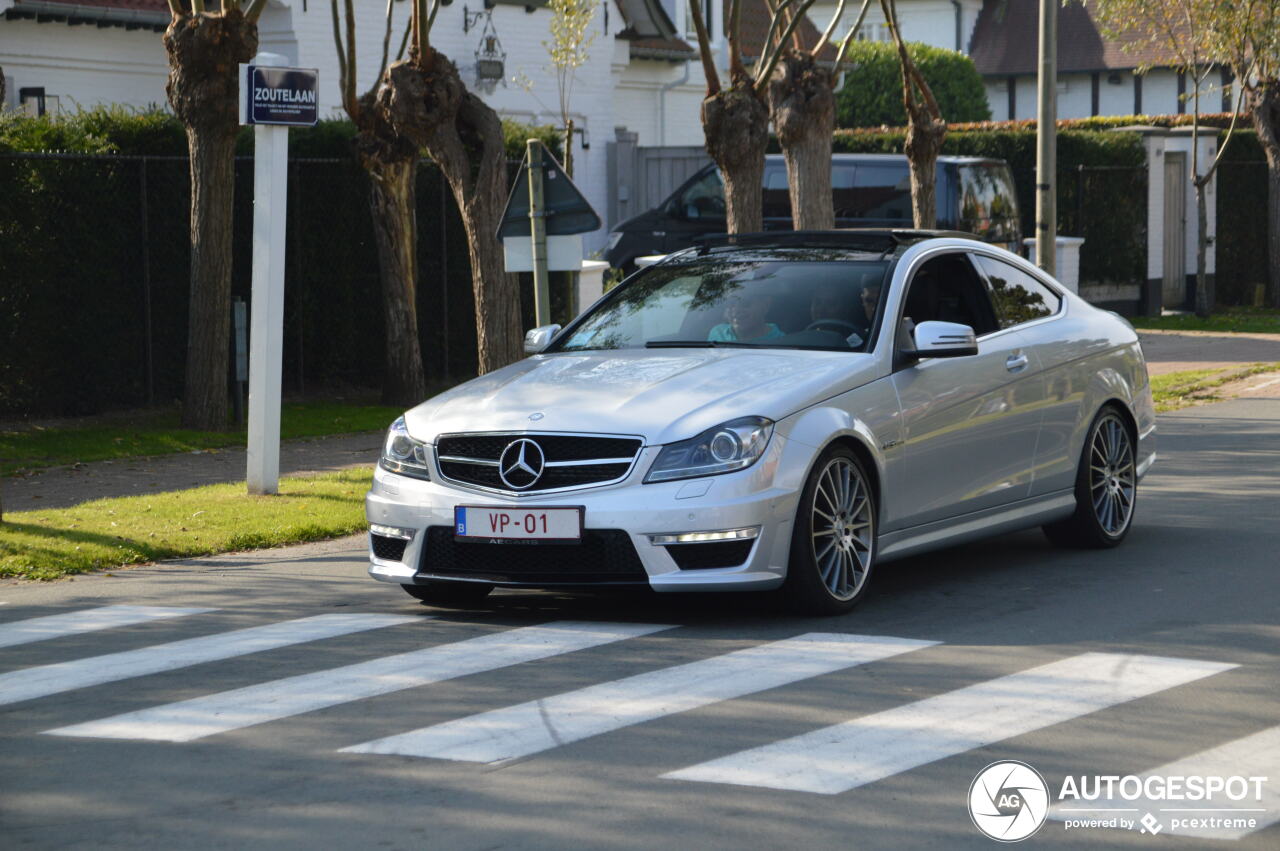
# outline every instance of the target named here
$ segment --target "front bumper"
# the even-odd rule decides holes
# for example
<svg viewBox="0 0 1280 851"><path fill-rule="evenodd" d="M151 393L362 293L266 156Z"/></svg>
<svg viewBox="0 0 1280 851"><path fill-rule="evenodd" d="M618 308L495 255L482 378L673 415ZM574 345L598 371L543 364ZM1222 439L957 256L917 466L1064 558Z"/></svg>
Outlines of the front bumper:
<svg viewBox="0 0 1280 851"><path fill-rule="evenodd" d="M553 582L538 567L531 576L514 569L500 576L431 572L426 550L434 539L439 547L495 548L542 557L523 545L477 543L453 544L442 537L453 525L456 505L528 508L539 506L583 506L585 530L618 530L634 550L641 569L621 581L636 580L657 591L765 590L779 586L784 580L799 492L774 485L775 474L785 454L786 440L775 434L763 458L750 468L733 474L642 485L642 480L660 448L645 448L627 479L616 484L542 496L509 497L401 476L378 468L365 504L368 523L404 530L410 536L399 559L378 557L370 537L370 575L377 580L402 584L419 584L436 580L481 582L508 587L552 587L617 584L593 571L581 582L558 574ZM681 569L667 547L653 542L649 536L693 533L759 526L759 533L745 561L733 567ZM578 550L564 545L556 547L557 556L571 562Z"/></svg>

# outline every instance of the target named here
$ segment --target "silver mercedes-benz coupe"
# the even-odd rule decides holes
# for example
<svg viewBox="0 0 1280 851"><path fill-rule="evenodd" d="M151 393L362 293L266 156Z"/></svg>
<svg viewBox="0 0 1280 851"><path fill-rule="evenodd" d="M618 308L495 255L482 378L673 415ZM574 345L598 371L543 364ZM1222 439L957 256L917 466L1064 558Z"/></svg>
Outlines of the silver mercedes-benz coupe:
<svg viewBox="0 0 1280 851"><path fill-rule="evenodd" d="M671 256L627 279L567 326L533 329L526 340L527 359L458 386L410 410L391 426L366 504L372 576L434 603L473 602L499 586L542 588L635 585L663 592L781 589L800 609L814 613L844 613L866 593L873 573L892 558L1038 524L1058 546L1109 547L1121 542L1133 521L1137 484L1155 459L1155 414L1143 355L1133 327L1115 314L1096 309L1024 260L999 248L955 234L917 231L832 231L723 237Z"/></svg>

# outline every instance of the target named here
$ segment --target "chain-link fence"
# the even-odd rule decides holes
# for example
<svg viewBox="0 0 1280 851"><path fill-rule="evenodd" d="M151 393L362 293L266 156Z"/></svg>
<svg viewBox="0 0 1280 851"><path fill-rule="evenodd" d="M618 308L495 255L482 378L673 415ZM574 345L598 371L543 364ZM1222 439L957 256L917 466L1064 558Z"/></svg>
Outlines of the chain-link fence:
<svg viewBox="0 0 1280 851"><path fill-rule="evenodd" d="M25 154L0 154L0 412L76 414L180 398L185 359L189 278L189 178L186 158ZM369 209L367 177L357 164L347 159L294 159L290 163L286 257L284 379L288 391L347 385L376 388L382 379L384 353L380 279ZM447 380L475 373L476 345L468 253L464 230L446 183L437 168L426 162L418 170L417 207L419 270L418 305L422 350L429 380ZM249 300L251 279L253 159L237 158L234 221L233 296Z"/></svg>

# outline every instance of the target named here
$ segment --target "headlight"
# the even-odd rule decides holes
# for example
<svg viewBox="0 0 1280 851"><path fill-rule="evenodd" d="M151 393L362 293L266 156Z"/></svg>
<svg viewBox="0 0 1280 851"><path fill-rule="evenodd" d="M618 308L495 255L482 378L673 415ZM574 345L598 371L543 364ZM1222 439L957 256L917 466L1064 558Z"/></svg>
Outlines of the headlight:
<svg viewBox="0 0 1280 851"><path fill-rule="evenodd" d="M747 417L731 421L708 430L692 439L668 445L664 447L645 478L645 482L656 482L727 473L747 468L761 457L769 441L774 425L773 421L760 417Z"/></svg>
<svg viewBox="0 0 1280 851"><path fill-rule="evenodd" d="M409 436L403 415L395 421L390 428L385 442L379 465L385 470L402 475L429 480L428 455L427 445Z"/></svg>

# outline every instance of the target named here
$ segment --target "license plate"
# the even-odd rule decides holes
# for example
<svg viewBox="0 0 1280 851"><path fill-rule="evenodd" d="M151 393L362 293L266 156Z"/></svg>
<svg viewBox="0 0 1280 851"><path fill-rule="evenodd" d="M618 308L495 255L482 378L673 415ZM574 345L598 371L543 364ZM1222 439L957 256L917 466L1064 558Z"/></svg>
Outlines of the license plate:
<svg viewBox="0 0 1280 851"><path fill-rule="evenodd" d="M455 538L460 541L500 543L563 542L580 542L582 534L583 509L579 507L500 508L477 506L455 506Z"/></svg>

